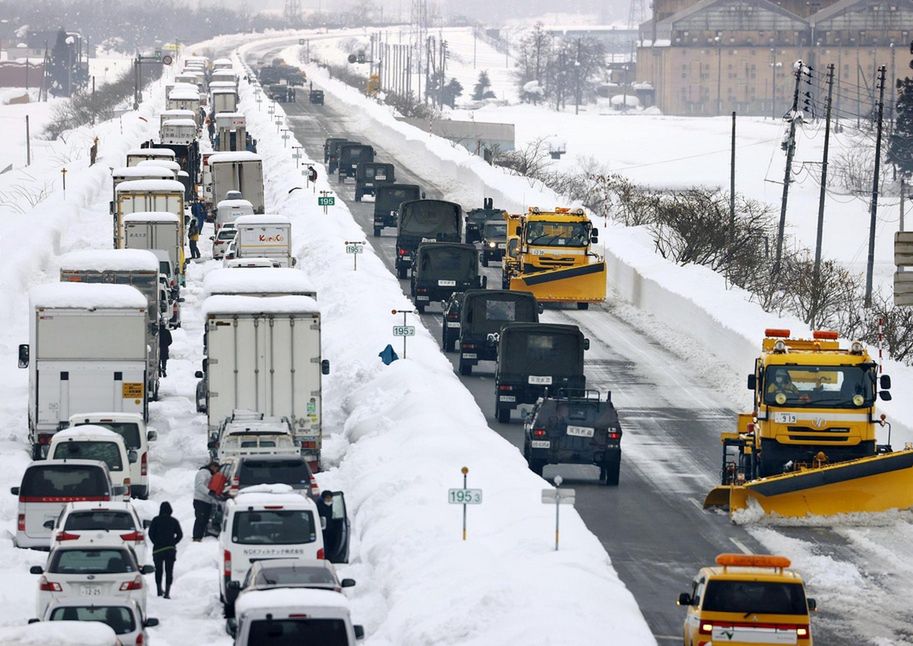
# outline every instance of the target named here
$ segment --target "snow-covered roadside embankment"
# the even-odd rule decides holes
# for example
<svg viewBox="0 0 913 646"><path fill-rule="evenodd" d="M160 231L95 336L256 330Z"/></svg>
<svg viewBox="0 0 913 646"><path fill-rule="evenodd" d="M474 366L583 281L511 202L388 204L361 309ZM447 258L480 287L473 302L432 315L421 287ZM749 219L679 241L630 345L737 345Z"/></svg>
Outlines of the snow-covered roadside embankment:
<svg viewBox="0 0 913 646"><path fill-rule="evenodd" d="M355 273L343 241L364 239L364 234L341 202L325 215L316 206L316 195L304 187L304 179L291 156L294 139L284 145L263 105L259 111L250 86L242 84L242 106L264 162L269 210L293 217L293 236L299 264L316 284L323 317L323 354L334 366L326 386L324 421L326 473L319 475L321 486L345 490L353 529L353 558L359 585L355 590L356 621L365 622L372 644L417 644L604 643L607 639L626 644L655 644L633 598L615 574L605 550L571 509L562 514L562 550L553 551L554 509L541 505L540 492L545 483L530 472L517 450L488 428L483 415L426 329L416 320L417 336L409 340L408 358L384 367L376 354L394 340L390 329L399 319L390 314L391 308L411 308L397 281L368 246ZM461 542L460 507L447 505L447 488L461 486L460 467L469 467L469 486L484 489L484 504L469 509L469 541ZM317 190L330 188L323 179Z"/></svg>

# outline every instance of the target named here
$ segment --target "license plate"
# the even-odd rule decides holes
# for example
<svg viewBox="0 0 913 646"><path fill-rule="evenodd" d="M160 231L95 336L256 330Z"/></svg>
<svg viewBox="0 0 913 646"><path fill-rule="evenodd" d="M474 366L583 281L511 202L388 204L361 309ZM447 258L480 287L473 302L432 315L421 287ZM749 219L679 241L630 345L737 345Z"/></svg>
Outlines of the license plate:
<svg viewBox="0 0 913 646"><path fill-rule="evenodd" d="M428 301L430 297L426 296L420 296L422 295L416 297L417 302L418 301Z"/></svg>
<svg viewBox="0 0 913 646"><path fill-rule="evenodd" d="M373 185L373 183L371 182L366 182L363 184L367 187L372 187Z"/></svg>
<svg viewBox="0 0 913 646"><path fill-rule="evenodd" d="M460 328L460 323L458 322L447 322L447 324L446 324L448 328Z"/></svg>
<svg viewBox="0 0 913 646"><path fill-rule="evenodd" d="M476 359L477 357L477 353L463 353L461 358L472 359Z"/></svg>
<svg viewBox="0 0 913 646"><path fill-rule="evenodd" d="M100 586L91 586L85 585L81 587L80 592L81 596L88 596L90 597L101 596L102 591Z"/></svg>
<svg viewBox="0 0 913 646"><path fill-rule="evenodd" d="M797 422L797 415L793 413L774 413L774 421L777 423L784 423L788 424Z"/></svg>
<svg viewBox="0 0 913 646"><path fill-rule="evenodd" d="M498 397L500 401L509 402L514 402L516 401L516 397L512 395L502 395Z"/></svg>
<svg viewBox="0 0 913 646"><path fill-rule="evenodd" d="M528 378L528 383L534 385L552 385L552 376L540 376L530 375Z"/></svg>
<svg viewBox="0 0 913 646"><path fill-rule="evenodd" d="M498 243L497 246L498 249L504 249L506 248L506 244L504 243Z"/></svg>
<svg viewBox="0 0 913 646"><path fill-rule="evenodd" d="M797 644L796 632L794 628L786 629L738 627L714 626L712 632L713 643L727 643L774 644Z"/></svg>
<svg viewBox="0 0 913 646"><path fill-rule="evenodd" d="M573 426L569 425L567 428L567 435L572 436L589 438L594 436L594 428L590 427Z"/></svg>
<svg viewBox="0 0 913 646"><path fill-rule="evenodd" d="M438 280L438 286L445 287L452 287L456 286L456 281L454 280Z"/></svg>
<svg viewBox="0 0 913 646"><path fill-rule="evenodd" d="M550 441L534 440L531 443L531 447L535 449L545 449L550 448Z"/></svg>

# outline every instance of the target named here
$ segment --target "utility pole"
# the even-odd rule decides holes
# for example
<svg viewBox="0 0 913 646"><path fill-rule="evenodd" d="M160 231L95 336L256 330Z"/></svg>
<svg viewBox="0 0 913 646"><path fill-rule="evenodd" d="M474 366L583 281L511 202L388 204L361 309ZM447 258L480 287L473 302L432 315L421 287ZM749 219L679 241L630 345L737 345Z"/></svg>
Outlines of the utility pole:
<svg viewBox="0 0 913 646"><path fill-rule="evenodd" d="M817 228L813 282L813 294L814 302L812 308L810 326L815 329L818 312L818 301L822 247L827 179L829 146L832 106L834 75L835 68L833 64L828 64L827 81L828 92L826 101L825 130L818 210Z"/></svg>
<svg viewBox="0 0 913 646"><path fill-rule="evenodd" d="M875 160L870 217L870 224L865 297L864 306L867 308L871 307L875 240L877 213L878 191L880 176L880 169L884 104L884 93L886 81L886 66L880 66L878 70L879 98L877 106L877 122Z"/></svg>
<svg viewBox="0 0 913 646"><path fill-rule="evenodd" d="M731 115L732 120L731 129L731 152L730 175L730 212L729 233L730 261L732 257L732 247L734 243L735 237L736 183L735 184L736 172L736 122L737 114L734 110Z"/></svg>
<svg viewBox="0 0 913 646"><path fill-rule="evenodd" d="M789 188L791 181L791 167L795 151L796 141L795 136L798 117L798 104L800 84L804 68L804 63L800 60L795 63L795 84L793 100L789 119L790 123L786 147L787 155L781 203L781 210L778 228L776 256L773 271L774 275L778 275L781 269L782 251L787 210Z"/></svg>
<svg viewBox="0 0 913 646"><path fill-rule="evenodd" d="M576 55L574 64L575 68L575 115L579 115L579 107L581 99L580 80L580 69L581 39L578 37L577 42Z"/></svg>
<svg viewBox="0 0 913 646"><path fill-rule="evenodd" d="M904 231L905 204L906 180L905 174L901 171L900 180L900 200L899 205L900 209L899 218L899 230Z"/></svg>

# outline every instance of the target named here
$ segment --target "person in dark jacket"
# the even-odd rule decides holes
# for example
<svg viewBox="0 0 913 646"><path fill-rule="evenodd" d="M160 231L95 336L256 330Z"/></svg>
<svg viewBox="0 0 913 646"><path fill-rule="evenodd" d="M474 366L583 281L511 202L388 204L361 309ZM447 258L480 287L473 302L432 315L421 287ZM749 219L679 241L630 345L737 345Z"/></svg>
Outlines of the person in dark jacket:
<svg viewBox="0 0 913 646"><path fill-rule="evenodd" d="M338 541L336 524L333 520L333 507L334 495L332 491L328 490L324 490L316 503L318 511L319 517L324 520L324 526L322 530L324 545L327 555L334 548L337 541Z"/></svg>
<svg viewBox="0 0 913 646"><path fill-rule="evenodd" d="M169 349L172 342L172 336L166 325L160 322L159 329L159 341L160 363L160 376L165 377L167 376L167 364L169 357Z"/></svg>
<svg viewBox="0 0 913 646"><path fill-rule="evenodd" d="M184 537L179 523L172 515L172 506L166 501L161 503L159 514L152 521L148 530L148 535L153 547L153 557L157 595L169 599L173 578L173 570L176 557L176 546ZM165 577L165 587L163 593L162 584L163 569Z"/></svg>

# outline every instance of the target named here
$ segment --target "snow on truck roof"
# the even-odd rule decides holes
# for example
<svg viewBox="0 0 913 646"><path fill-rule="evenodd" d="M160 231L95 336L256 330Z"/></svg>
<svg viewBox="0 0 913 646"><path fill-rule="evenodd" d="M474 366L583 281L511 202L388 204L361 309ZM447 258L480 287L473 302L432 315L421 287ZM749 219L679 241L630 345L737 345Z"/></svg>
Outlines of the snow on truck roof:
<svg viewBox="0 0 913 646"><path fill-rule="evenodd" d="M188 117L192 118L196 115L193 110L185 109L172 109L160 112L160 117L165 119L170 118L181 118Z"/></svg>
<svg viewBox="0 0 913 646"><path fill-rule="evenodd" d="M251 590L239 596L236 602L236 614L240 615L246 612L263 610L268 611L276 611L282 608L296 609L306 607L339 608L348 611L349 607L349 600L343 594L332 590L327 590L300 588L258 590Z"/></svg>
<svg viewBox="0 0 913 646"><path fill-rule="evenodd" d="M145 311L148 305L146 297L137 289L128 285L93 283L62 282L46 284L35 287L30 291L30 303L32 308L70 308L79 309L102 308L136 308Z"/></svg>
<svg viewBox="0 0 913 646"><path fill-rule="evenodd" d="M262 161L262 157L253 153L245 151L239 151L235 152L227 152L213 153L209 158L209 163L210 165L221 162L229 163L233 162L254 161Z"/></svg>
<svg viewBox="0 0 913 646"><path fill-rule="evenodd" d="M243 199L225 199L218 202L216 206L217 209L221 208L244 207L250 207L252 210L253 206L250 201Z"/></svg>
<svg viewBox="0 0 913 646"><path fill-rule="evenodd" d="M288 217L280 215L264 214L249 214L247 215L242 215L236 218L235 221L236 226L245 224L250 225L260 225L291 224L290 220Z"/></svg>
<svg viewBox="0 0 913 646"><path fill-rule="evenodd" d="M120 183L116 188L116 193L129 192L179 192L183 195L185 189L181 183L174 179L168 180L147 179L143 180L131 180Z"/></svg>
<svg viewBox="0 0 913 646"><path fill-rule="evenodd" d="M178 87L174 87L168 95L168 100L199 100L199 93L197 89Z"/></svg>
<svg viewBox="0 0 913 646"><path fill-rule="evenodd" d="M166 168L175 171L180 170L180 165L177 161L165 159L147 159L139 162L135 167L157 167Z"/></svg>
<svg viewBox="0 0 913 646"><path fill-rule="evenodd" d="M162 126L169 127L190 127L196 129L197 126L195 121L191 118L175 118L171 119L167 119L162 122Z"/></svg>
<svg viewBox="0 0 913 646"><path fill-rule="evenodd" d="M213 83L225 83L224 87L220 86L214 87L211 86L211 94L230 94L234 95L238 93L234 88L234 84L229 81L222 81Z"/></svg>
<svg viewBox="0 0 913 646"><path fill-rule="evenodd" d="M319 306L314 298L299 295L264 297L237 295L214 295L205 299L203 303L203 310L204 316L213 316L239 314L319 314ZM258 271L266 271L264 268Z"/></svg>
<svg viewBox="0 0 913 646"><path fill-rule="evenodd" d="M286 268L222 268L209 271L204 280L204 291L207 297L220 294L269 293L283 292L291 294L304 294L316 299L316 290L306 275L298 269Z"/></svg>
<svg viewBox="0 0 913 646"><path fill-rule="evenodd" d="M61 439L60 440L103 437L116 442L118 438L123 438L119 434L104 427L90 424L85 424L58 431L53 437Z"/></svg>
<svg viewBox="0 0 913 646"><path fill-rule="evenodd" d="M173 172L164 166L158 165L154 166L144 165L138 165L134 166L117 168L112 171L112 177L122 177L127 178L131 177L147 179L168 179L173 178ZM155 160L160 164L168 160Z"/></svg>
<svg viewBox="0 0 913 646"><path fill-rule="evenodd" d="M169 157L174 160L175 154L174 150L163 148L140 148L138 149L132 149L127 151L126 155L127 157L134 156L148 156Z"/></svg>
<svg viewBox="0 0 913 646"><path fill-rule="evenodd" d="M123 216L123 223L136 222L169 222L178 223L179 219L177 215L169 212L135 212Z"/></svg>
<svg viewBox="0 0 913 646"><path fill-rule="evenodd" d="M113 249L111 250L86 250L71 252L60 257L59 264L62 271L150 271L158 273L159 267L158 260L154 254L149 251L140 249Z"/></svg>

